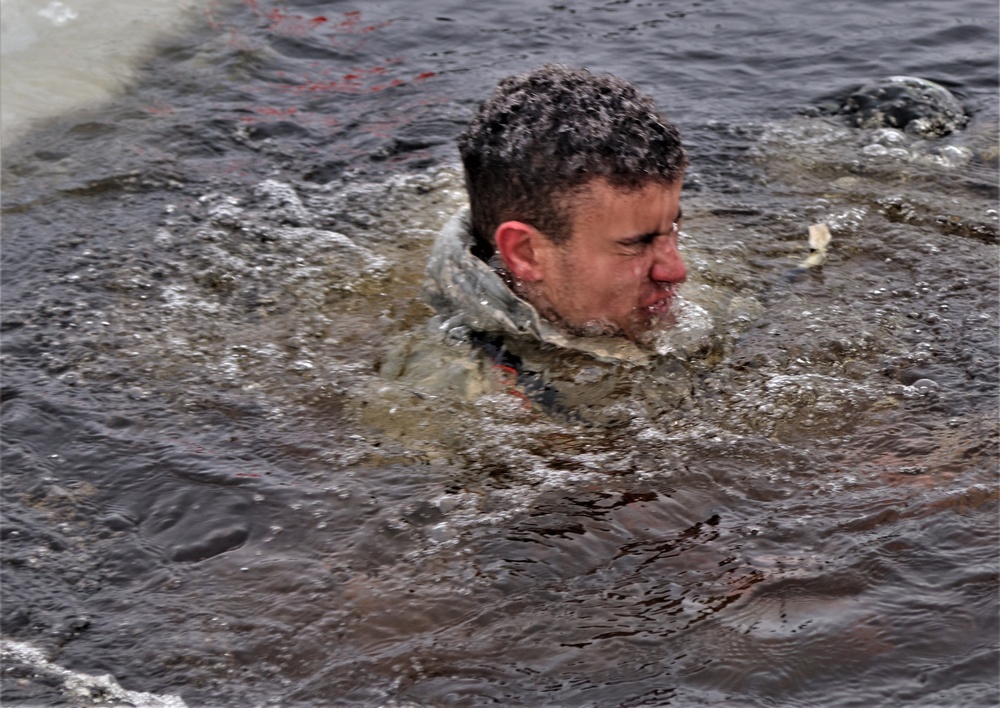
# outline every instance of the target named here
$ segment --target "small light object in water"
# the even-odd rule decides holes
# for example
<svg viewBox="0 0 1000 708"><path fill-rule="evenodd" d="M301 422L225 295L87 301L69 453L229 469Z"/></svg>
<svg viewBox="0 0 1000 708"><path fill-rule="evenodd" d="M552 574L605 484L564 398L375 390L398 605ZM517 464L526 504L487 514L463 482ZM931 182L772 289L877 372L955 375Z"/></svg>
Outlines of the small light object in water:
<svg viewBox="0 0 1000 708"><path fill-rule="evenodd" d="M818 266L824 262L826 257L826 250L832 239L828 226L824 223L809 225L809 237L810 255L802 262L802 267L807 268Z"/></svg>

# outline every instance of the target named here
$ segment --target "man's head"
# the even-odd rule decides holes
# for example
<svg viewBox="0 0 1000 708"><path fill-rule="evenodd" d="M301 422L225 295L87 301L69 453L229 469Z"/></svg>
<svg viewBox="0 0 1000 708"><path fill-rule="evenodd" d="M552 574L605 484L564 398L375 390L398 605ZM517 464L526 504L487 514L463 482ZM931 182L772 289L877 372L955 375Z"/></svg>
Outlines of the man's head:
<svg viewBox="0 0 1000 708"><path fill-rule="evenodd" d="M546 317L577 333L608 332L638 338L667 304L673 289L686 275L675 243L680 216L679 195L687 160L677 130L657 113L652 101L620 78L549 64L532 72L503 79L459 140L470 201L474 254L487 261L498 252L516 290Z"/></svg>

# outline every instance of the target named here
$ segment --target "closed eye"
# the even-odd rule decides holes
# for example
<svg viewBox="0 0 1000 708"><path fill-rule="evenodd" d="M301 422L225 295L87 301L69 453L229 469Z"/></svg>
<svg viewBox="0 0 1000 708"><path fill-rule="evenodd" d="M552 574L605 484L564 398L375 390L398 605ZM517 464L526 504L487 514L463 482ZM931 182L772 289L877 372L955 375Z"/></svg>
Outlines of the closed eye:
<svg viewBox="0 0 1000 708"><path fill-rule="evenodd" d="M619 245L627 249L634 250L649 246L660 236L675 237L680 233L682 214L678 212L678 218L672 225L668 232L652 232L629 238L620 240Z"/></svg>
<svg viewBox="0 0 1000 708"><path fill-rule="evenodd" d="M619 244L627 248L633 248L651 245L656 238L661 235L659 232L653 232L630 238L619 241Z"/></svg>

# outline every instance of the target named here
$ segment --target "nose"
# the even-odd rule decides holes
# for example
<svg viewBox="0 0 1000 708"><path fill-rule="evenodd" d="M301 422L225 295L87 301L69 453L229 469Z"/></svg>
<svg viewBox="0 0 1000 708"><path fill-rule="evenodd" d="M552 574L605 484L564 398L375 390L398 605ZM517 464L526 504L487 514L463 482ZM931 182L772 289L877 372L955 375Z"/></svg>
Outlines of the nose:
<svg viewBox="0 0 1000 708"><path fill-rule="evenodd" d="M653 260L650 270L650 277L654 282L671 283L681 283L685 281L687 276L687 268L679 251L676 237L661 238L657 239L653 248Z"/></svg>

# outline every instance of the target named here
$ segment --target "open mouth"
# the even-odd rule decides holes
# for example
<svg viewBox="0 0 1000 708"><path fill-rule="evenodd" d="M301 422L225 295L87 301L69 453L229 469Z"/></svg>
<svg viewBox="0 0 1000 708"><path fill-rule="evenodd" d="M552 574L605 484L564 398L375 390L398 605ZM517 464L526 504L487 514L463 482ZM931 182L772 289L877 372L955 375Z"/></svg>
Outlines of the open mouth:
<svg viewBox="0 0 1000 708"><path fill-rule="evenodd" d="M649 313L651 322L663 322L665 318L671 316L672 307L674 303L676 292L675 288L671 288L660 292L643 308Z"/></svg>
<svg viewBox="0 0 1000 708"><path fill-rule="evenodd" d="M631 339L640 343L647 343L648 338L659 332L672 328L677 322L675 307L676 301L675 288L659 290L655 295L648 298L643 306L635 311L636 315Z"/></svg>

